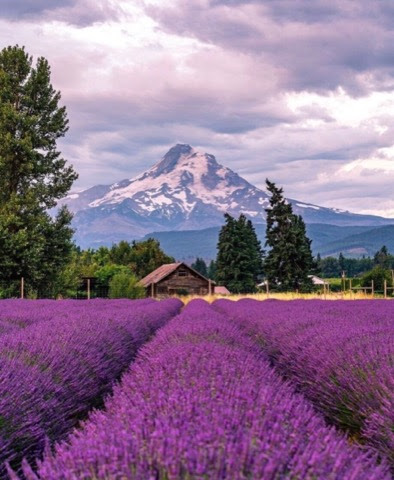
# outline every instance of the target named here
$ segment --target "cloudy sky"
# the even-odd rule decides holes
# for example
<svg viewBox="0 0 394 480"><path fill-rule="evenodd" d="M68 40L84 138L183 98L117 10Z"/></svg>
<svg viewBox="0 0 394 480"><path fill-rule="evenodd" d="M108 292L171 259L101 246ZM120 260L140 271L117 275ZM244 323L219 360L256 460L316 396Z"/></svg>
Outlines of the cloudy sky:
<svg viewBox="0 0 394 480"><path fill-rule="evenodd" d="M0 47L16 44L23 45L31 55L47 57L52 67L52 80L68 110L71 128L61 146L66 158L72 162L80 175L76 190L100 183L108 184L138 174L157 161L175 143L187 143L215 155L219 162L233 169L257 186L263 186L266 176L284 186L287 196L322 205L394 217L394 2L390 0L254 0L0 0Z"/></svg>

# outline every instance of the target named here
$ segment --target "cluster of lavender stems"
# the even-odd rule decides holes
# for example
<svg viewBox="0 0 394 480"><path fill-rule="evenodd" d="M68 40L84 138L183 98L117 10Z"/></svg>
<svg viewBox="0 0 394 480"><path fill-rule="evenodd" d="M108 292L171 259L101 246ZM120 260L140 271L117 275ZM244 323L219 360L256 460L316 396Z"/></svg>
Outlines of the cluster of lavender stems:
<svg viewBox="0 0 394 480"><path fill-rule="evenodd" d="M291 384L283 381L271 366L258 341L239 322L233 321L201 300L192 302L176 317L159 330L153 339L140 350L138 356L106 402L104 410L95 410L83 426L57 445L54 452L47 449L43 459L37 466L24 462L24 475L27 480L125 480L129 479L164 480L242 479L265 480L295 479L304 480L389 480L391 476L384 463L378 465L375 458L349 442L332 427L328 427L304 396L295 392ZM11 480L19 478L10 471Z"/></svg>
<svg viewBox="0 0 394 480"><path fill-rule="evenodd" d="M341 428L353 439L373 448L394 466L394 301L346 301L326 302L317 300L284 302L274 300L262 302L245 299L238 302L220 300L214 303L214 308L226 314L258 342L277 370L282 376L291 380L298 390L305 395L326 418L328 422Z"/></svg>
<svg viewBox="0 0 394 480"><path fill-rule="evenodd" d="M0 336L0 478L6 478L6 462L18 470L23 457L29 460L41 455L47 442L52 443L65 437L92 408L101 404L104 396L110 393L113 384L128 367L139 349L152 335L180 310L182 303L178 300L173 299L162 302L155 302L150 300L134 301L93 301L89 302L9 301L1 311L1 319L19 327ZM15 308L13 316L10 306Z"/></svg>
<svg viewBox="0 0 394 480"><path fill-rule="evenodd" d="M47 320L60 319L66 320L74 318L78 318L91 315L92 309L109 312L111 315L118 310L123 310L131 305L129 300L117 300L116 303L101 299L90 300L89 302L77 300L63 300L59 301L51 300L30 300L10 299L0 301L0 335L24 328L33 324ZM131 308L134 309L140 306L144 306L155 301L152 299L144 299L140 300L134 300Z"/></svg>

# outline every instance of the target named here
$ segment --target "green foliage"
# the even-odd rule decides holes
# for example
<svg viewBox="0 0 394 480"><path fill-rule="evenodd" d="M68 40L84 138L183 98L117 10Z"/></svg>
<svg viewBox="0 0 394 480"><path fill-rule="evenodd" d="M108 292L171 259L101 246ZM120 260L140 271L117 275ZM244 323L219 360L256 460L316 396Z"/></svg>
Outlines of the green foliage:
<svg viewBox="0 0 394 480"><path fill-rule="evenodd" d="M391 264L391 255L390 255L386 246L382 246L382 247L374 256L374 264L381 267L381 268L386 269L390 268Z"/></svg>
<svg viewBox="0 0 394 480"><path fill-rule="evenodd" d="M46 210L55 206L58 200L66 195L77 175L72 168L67 166L56 147L57 140L65 135L68 125L65 107L59 107L60 93L55 91L50 82L50 68L45 58L39 58L35 67L32 66L32 60L22 47L5 47L0 53L0 280L2 284L7 284L11 294L18 290L20 276L25 278L27 288L41 295L46 295L57 288L57 279L68 261L72 248L71 215L65 208L61 209L54 220L49 215Z"/></svg>
<svg viewBox="0 0 394 480"><path fill-rule="evenodd" d="M373 258L365 257L358 259L345 257L344 255L340 254L339 258L331 257L320 258L318 262L318 267L320 274L324 277L341 277L343 270L347 278L355 277L370 271L375 266L380 266L387 269L394 269L394 256L389 253L387 247L383 246L380 250L376 252Z"/></svg>
<svg viewBox="0 0 394 480"><path fill-rule="evenodd" d="M306 234L305 224L301 216L293 214L292 207L284 197L282 188L277 188L275 184L267 180L267 189L271 193L270 202L270 208L266 209L267 214L266 245L270 248L264 260L264 272L272 288L283 291L290 290L310 291L313 286L308 276L313 270L314 264L311 249L311 242Z"/></svg>
<svg viewBox="0 0 394 480"><path fill-rule="evenodd" d="M127 298L132 299L143 298L145 295L145 288L137 282L139 281L134 275L123 272L114 275L110 281L109 286L109 297L114 299L115 298Z"/></svg>
<svg viewBox="0 0 394 480"><path fill-rule="evenodd" d="M120 274L125 274L129 276L132 273L129 267L123 265L119 265L110 263L105 265L104 265L97 270L95 275L98 281L101 286L108 286L113 277Z"/></svg>
<svg viewBox="0 0 394 480"><path fill-rule="evenodd" d="M131 244L125 241L122 241L118 244L112 246L109 252L109 258L112 263L129 266L138 278L142 278L163 264L172 263L175 261L173 257L166 255L160 247L160 243L154 239L150 238L146 240L138 242L135 241Z"/></svg>
<svg viewBox="0 0 394 480"><path fill-rule="evenodd" d="M112 279L119 274L124 274L128 277L135 277L140 279L141 275L136 276L136 269L141 273L149 273L163 263L174 262L173 258L166 255L160 248L160 244L156 241L135 242L132 244L124 241L117 245L113 245L110 249L106 247L101 247L96 250L91 249L83 250L77 247L73 248L70 261L62 271L59 277L57 293L64 297L74 297L82 294L84 289L81 284L82 277L91 277L95 278L93 290L96 289L100 295L106 294L106 291L109 287ZM92 296L96 293L93 291Z"/></svg>
<svg viewBox="0 0 394 480"><path fill-rule="evenodd" d="M216 280L216 270L217 272L216 262L213 260L211 260L211 261L208 268L208 278L214 281Z"/></svg>
<svg viewBox="0 0 394 480"><path fill-rule="evenodd" d="M241 214L238 220L234 219L231 215L225 213L225 224L219 233L218 250L216 265L216 279L218 283L226 286L232 293L251 293L256 291L256 285L262 270L262 252L261 245L256 235L252 222Z"/></svg>
<svg viewBox="0 0 394 480"><path fill-rule="evenodd" d="M176 294L179 296L185 296L189 295L189 291L187 289L183 288L180 288L176 290Z"/></svg>
<svg viewBox="0 0 394 480"><path fill-rule="evenodd" d="M366 287L371 287L372 280L374 284L374 290L382 292L384 289L384 281L386 280L388 287L393 287L393 282L392 275L391 271L382 267L378 265L369 272L364 275L361 280L361 286Z"/></svg>
<svg viewBox="0 0 394 480"><path fill-rule="evenodd" d="M191 267L202 275L206 277L208 277L208 269L205 261L204 260L204 259L197 257L195 262L191 265Z"/></svg>

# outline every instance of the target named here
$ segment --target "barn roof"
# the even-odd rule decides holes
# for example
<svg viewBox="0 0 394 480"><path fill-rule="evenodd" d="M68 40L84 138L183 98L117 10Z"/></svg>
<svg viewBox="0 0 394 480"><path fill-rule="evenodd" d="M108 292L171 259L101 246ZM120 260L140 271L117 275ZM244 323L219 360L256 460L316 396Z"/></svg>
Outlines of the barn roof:
<svg viewBox="0 0 394 480"><path fill-rule="evenodd" d="M215 286L214 288L214 292L215 294L224 295L229 295L230 293L230 291L224 286Z"/></svg>
<svg viewBox="0 0 394 480"><path fill-rule="evenodd" d="M143 278L140 282L143 286L147 287L153 283L157 283L158 282L170 274L178 268L181 264L182 263L172 263L170 264L164 264Z"/></svg>
<svg viewBox="0 0 394 480"><path fill-rule="evenodd" d="M152 283L155 284L159 282L172 273L181 265L183 265L190 270L194 272L199 276L208 282L209 280L201 274L186 264L182 262L177 263L165 264L159 267L141 280L140 279L140 283L145 287L149 287ZM211 283L214 284L214 282Z"/></svg>

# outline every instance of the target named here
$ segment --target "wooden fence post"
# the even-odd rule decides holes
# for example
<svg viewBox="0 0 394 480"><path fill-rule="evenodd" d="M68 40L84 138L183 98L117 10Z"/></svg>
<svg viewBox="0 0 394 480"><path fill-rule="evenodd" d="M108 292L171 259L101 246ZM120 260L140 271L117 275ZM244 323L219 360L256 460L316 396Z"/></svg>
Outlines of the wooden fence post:
<svg viewBox="0 0 394 480"><path fill-rule="evenodd" d="M266 288L267 300L269 297L269 283L267 278L266 283Z"/></svg>
<svg viewBox="0 0 394 480"><path fill-rule="evenodd" d="M21 277L20 293L21 300L22 299L24 299L24 277Z"/></svg>
<svg viewBox="0 0 394 480"><path fill-rule="evenodd" d="M88 278L87 281L87 299L90 300L91 293L90 292L90 278Z"/></svg>
<svg viewBox="0 0 394 480"><path fill-rule="evenodd" d="M385 278L384 283L384 298L387 299L387 281Z"/></svg>
<svg viewBox="0 0 394 480"><path fill-rule="evenodd" d="M374 285L374 280L372 280L371 283L371 288L372 298L374 298L374 292L375 294Z"/></svg>

